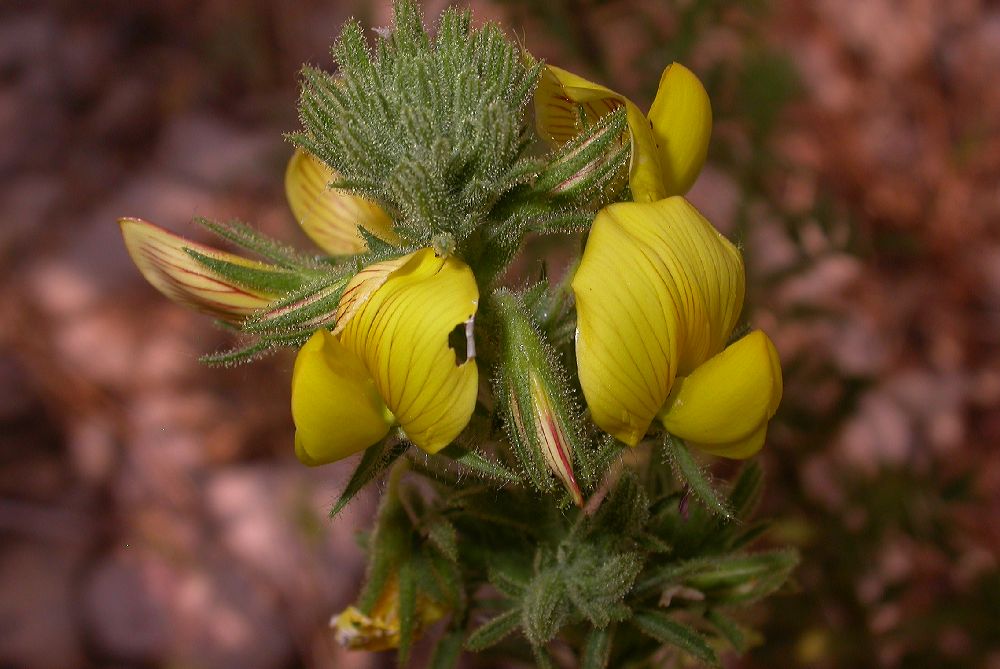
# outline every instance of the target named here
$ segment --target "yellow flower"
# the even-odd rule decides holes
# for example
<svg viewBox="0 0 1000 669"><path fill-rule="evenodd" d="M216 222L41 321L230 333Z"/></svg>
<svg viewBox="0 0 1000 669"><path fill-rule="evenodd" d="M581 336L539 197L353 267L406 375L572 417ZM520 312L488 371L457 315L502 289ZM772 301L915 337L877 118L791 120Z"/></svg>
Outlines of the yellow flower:
<svg viewBox="0 0 1000 669"><path fill-rule="evenodd" d="M269 305L276 295L239 284L215 272L188 253L186 248L210 259L240 266L251 272L276 272L280 268L221 251L183 238L138 218L121 218L119 223L128 252L142 274L150 284L170 299L186 306L235 322Z"/></svg>
<svg viewBox="0 0 1000 669"><path fill-rule="evenodd" d="M285 180L286 197L293 214L305 233L322 249L330 255L338 255L360 253L367 248L358 230L359 225L373 234L390 243L398 243L399 239L392 227L392 221L377 204L356 195L328 187L337 179L337 173L310 154L298 148L290 160L286 169Z"/></svg>
<svg viewBox="0 0 1000 669"><path fill-rule="evenodd" d="M366 614L352 605L333 618L331 625L334 629L337 640L340 644L353 650L380 651L398 647L400 641L399 593L398 577L391 575L370 613ZM443 618L447 611L426 597L421 596L417 598L415 619L417 624L415 636L420 634L422 630Z"/></svg>
<svg viewBox="0 0 1000 669"><path fill-rule="evenodd" d="M540 135L552 144L558 145L567 142L581 130L580 110L590 122L620 107L625 106L632 148L629 182L634 199L639 202L650 202L686 193L693 184L705 161L712 124L710 100L702 84L690 70L678 63L673 63L663 71L656 96L648 114L644 115L631 101L618 93L554 66L546 66L535 93L536 126Z"/></svg>
<svg viewBox="0 0 1000 669"><path fill-rule="evenodd" d="M782 395L781 365L773 345L763 332L756 331L726 347L742 308L745 284L743 262L737 249L719 233L684 198L677 196L652 203L619 203L603 209L595 219L581 263L573 281L578 313L577 353L580 381L594 421L600 428L632 446L645 436L654 418L659 418L667 430L706 452L733 458L748 458L762 447L768 420L773 416Z"/></svg>
<svg viewBox="0 0 1000 669"><path fill-rule="evenodd" d="M393 425L398 425L413 444L433 454L453 441L469 421L476 402L479 375L473 358L460 363L448 342L449 333L475 316L478 303L478 288L470 268L453 257L439 257L429 248L364 268L346 287L340 302L335 333L319 329L298 352L292 379L292 412L296 427L295 448L300 461L310 465L332 462L369 447L385 436Z"/></svg>

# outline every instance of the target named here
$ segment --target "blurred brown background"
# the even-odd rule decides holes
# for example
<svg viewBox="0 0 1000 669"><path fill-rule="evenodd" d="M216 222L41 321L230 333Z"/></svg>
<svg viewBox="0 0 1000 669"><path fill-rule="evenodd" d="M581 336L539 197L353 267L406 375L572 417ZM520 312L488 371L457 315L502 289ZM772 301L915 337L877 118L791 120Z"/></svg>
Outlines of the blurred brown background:
<svg viewBox="0 0 1000 669"><path fill-rule="evenodd" d="M233 370L208 370L195 360L229 341L209 320L175 307L145 285L125 254L114 219L134 215L201 239L191 217L241 218L305 248L283 201L281 174L290 151L281 134L295 128L296 73L303 61L330 67L327 48L348 15L374 26L388 24L388 1L7 2L0 5L0 484L0 667L150 667L259 669L392 667L391 657L350 654L335 648L325 628L329 615L351 601L362 571L354 536L374 510L371 496L353 504L335 525L325 518L350 465L307 470L292 457L287 354ZM764 512L776 519L769 541L799 545L804 554L797 591L775 598L754 613L767 641L733 667L1000 667L1000 243L1000 4L983 0L841 0L729 2L722 0L475 0L476 18L499 20L536 55L596 78L647 106L663 66L680 58L706 80L717 116L710 163L690 196L712 221L744 245L750 278L751 318L775 338L786 370L786 395L762 459L770 477ZM445 3L425 3L432 18Z"/></svg>

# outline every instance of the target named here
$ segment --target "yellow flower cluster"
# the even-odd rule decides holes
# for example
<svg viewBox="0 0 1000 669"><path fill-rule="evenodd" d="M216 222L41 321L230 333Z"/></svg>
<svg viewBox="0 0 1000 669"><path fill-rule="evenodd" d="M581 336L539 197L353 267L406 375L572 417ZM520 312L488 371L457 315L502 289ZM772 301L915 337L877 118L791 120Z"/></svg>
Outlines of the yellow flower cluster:
<svg viewBox="0 0 1000 669"><path fill-rule="evenodd" d="M740 252L683 198L705 161L712 122L708 95L694 74L676 62L665 70L648 115L622 95L553 66L545 68L534 98L538 133L552 144L564 143L581 131L581 124L624 106L631 152L628 179L634 201L611 205L597 213L573 285L578 315L576 347L579 378L594 423L630 446L642 441L655 419L667 430L706 452L733 458L746 458L759 450L782 393L780 364L772 342L759 330L729 344L744 301L744 270ZM475 317L480 296L472 270L456 257L443 257L426 248L362 269L343 291L334 331L319 329L299 351L292 378L292 412L296 426L295 451L302 462L312 465L338 460L376 443L396 425L412 443L433 454L451 442L468 423L476 402L479 375L473 355L460 361L448 343L451 331ZM189 242L139 219L121 219L126 245L139 268L152 284L173 299L235 321L267 305L275 296L241 287L216 274L183 249L193 249L206 256L251 267L271 267ZM398 242L389 218L376 204L327 186L337 176L312 156L298 150L289 162L285 183L291 209L304 230L324 251L336 255L359 253L366 247L357 226L391 243Z"/></svg>

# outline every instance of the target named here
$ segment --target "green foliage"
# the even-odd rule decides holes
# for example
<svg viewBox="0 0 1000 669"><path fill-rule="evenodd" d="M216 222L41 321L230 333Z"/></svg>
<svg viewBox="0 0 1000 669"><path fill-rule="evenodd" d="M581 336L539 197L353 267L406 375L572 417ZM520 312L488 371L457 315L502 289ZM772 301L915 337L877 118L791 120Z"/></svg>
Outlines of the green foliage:
<svg viewBox="0 0 1000 669"><path fill-rule="evenodd" d="M654 610L639 612L631 621L639 630L663 644L676 647L692 657L712 667L720 667L717 655L702 635L690 627L672 620L667 614Z"/></svg>
<svg viewBox="0 0 1000 669"><path fill-rule="evenodd" d="M498 484L488 475L442 477L435 467L413 467L412 463L446 456L410 457L407 468L395 468L387 497L376 529L369 587L382 588L385 573L397 573L402 586L407 573L434 573L425 566L434 562L450 565L454 585L465 597L445 596L432 575L427 585L414 578L416 596L432 597L436 601L456 601L451 626L441 643L455 644L460 632L467 651L531 656L537 662L551 661L546 647L557 637L570 644L583 667L615 667L647 657L664 644L706 665L718 666L717 647L744 650L755 636L726 613L777 591L786 583L799 558L793 551L744 552L740 541L761 483L759 467L745 466L724 501L734 514L728 519L701 509L691 509L686 518L680 507L681 492L662 457L650 449L647 461L620 469L612 478L602 504L593 514L572 508L561 512L553 495L540 496L528 482ZM454 662L454 645L438 651ZM665 476L650 475L654 469L667 469ZM420 482L430 478L432 491Z"/></svg>
<svg viewBox="0 0 1000 669"><path fill-rule="evenodd" d="M400 456L406 451L408 444L389 437L365 450L358 465L333 508L331 512L331 517L336 516L351 500L359 491L378 476Z"/></svg>
<svg viewBox="0 0 1000 669"><path fill-rule="evenodd" d="M309 67L304 70L300 113L304 130L292 138L343 176L339 185L365 195L394 213L397 230L403 238L417 245L458 243L467 238L504 194L534 176L534 162L527 158L523 115L541 68L512 44L493 23L473 31L470 12L451 9L444 11L434 40L426 34L417 4L404 0L394 4L394 25L389 36L378 36L371 50L358 23L347 24L332 52L339 70L334 76Z"/></svg>
<svg viewBox="0 0 1000 669"><path fill-rule="evenodd" d="M224 222L215 221L202 217L196 217L194 222L221 238L228 241L238 247L268 260L284 268L291 270L300 270L317 267L315 263L302 255L296 250L264 235L248 224L235 220Z"/></svg>
<svg viewBox="0 0 1000 669"><path fill-rule="evenodd" d="M718 495L707 477L707 473L699 467L690 451L682 441L670 435L664 437L668 455L676 466L681 477L692 493L712 512L726 518L732 517L732 511Z"/></svg>

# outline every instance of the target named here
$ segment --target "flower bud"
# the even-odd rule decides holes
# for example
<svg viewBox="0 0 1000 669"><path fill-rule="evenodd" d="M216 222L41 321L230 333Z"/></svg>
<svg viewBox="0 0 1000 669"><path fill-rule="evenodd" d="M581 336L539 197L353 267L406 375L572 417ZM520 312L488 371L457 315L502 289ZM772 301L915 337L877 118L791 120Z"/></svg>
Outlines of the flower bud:
<svg viewBox="0 0 1000 669"><path fill-rule="evenodd" d="M541 490L551 489L551 481L545 468L551 471L567 490L577 506L583 506L583 496L573 471L573 456L580 441L574 407L563 379L564 374L551 351L533 324L521 299L509 291L501 290L494 294L493 302L500 324L501 373L497 395L505 414L505 422L511 443L522 465L537 488Z"/></svg>
<svg viewBox="0 0 1000 669"><path fill-rule="evenodd" d="M249 276L283 276L281 268L232 254L183 238L139 218L120 218L119 223L128 253L146 280L156 289L175 302L232 322L237 322L269 306L281 293L255 288L245 281L240 282L198 260L192 252L229 269L231 274L241 270Z"/></svg>

